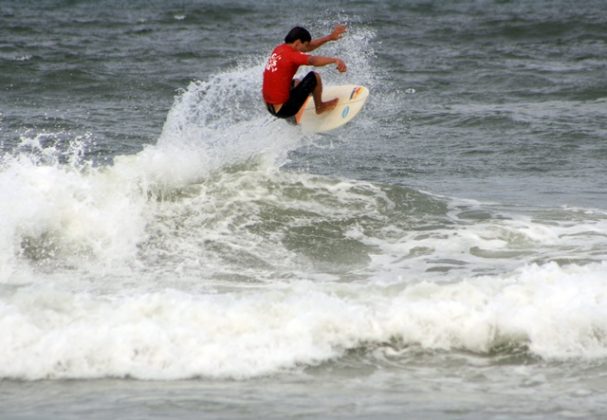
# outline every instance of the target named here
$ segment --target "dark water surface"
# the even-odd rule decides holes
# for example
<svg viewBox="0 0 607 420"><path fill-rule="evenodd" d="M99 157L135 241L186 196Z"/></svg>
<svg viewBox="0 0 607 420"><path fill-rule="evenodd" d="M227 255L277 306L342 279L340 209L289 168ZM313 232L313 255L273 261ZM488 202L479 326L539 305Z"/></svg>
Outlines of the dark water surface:
<svg viewBox="0 0 607 420"><path fill-rule="evenodd" d="M313 7L296 1L1 1L0 10L0 418L127 418L600 418L607 408L607 178L607 9L604 1L571 2L563 1L329 1ZM348 36L317 51L342 57L350 68L344 76L328 66L320 70L326 84L364 83L372 93L362 114L342 129L312 137L268 115L260 101L261 73L268 53L296 23L308 27L315 37L327 34L338 21L349 24Z"/></svg>

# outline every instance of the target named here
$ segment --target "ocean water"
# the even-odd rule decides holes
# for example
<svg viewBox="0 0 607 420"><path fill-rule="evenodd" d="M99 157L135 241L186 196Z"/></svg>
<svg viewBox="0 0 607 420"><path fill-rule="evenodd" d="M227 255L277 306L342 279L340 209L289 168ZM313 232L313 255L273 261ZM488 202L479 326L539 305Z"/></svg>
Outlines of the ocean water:
<svg viewBox="0 0 607 420"><path fill-rule="evenodd" d="M208 0L134 1L0 0L0 419L298 418L398 419L403 418L604 418L607 407L607 9L600 0L327 1L314 6L296 1ZM323 46L317 53L342 57L350 68L344 75L329 67L320 69L325 84L363 83L372 92L364 111L346 127L313 136L270 116L260 101L261 74L267 55L293 25L301 24L320 37L344 21L350 30L341 41Z"/></svg>

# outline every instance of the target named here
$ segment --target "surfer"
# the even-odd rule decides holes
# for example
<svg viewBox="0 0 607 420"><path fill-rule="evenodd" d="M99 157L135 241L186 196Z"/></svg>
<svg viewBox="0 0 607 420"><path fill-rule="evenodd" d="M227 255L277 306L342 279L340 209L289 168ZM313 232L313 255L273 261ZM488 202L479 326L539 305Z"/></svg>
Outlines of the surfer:
<svg viewBox="0 0 607 420"><path fill-rule="evenodd" d="M303 65L318 67L335 64L338 71L346 72L346 64L340 58L310 55L306 53L314 50L330 41L335 41L341 38L346 30L346 25L337 25L329 35L316 39L312 39L309 31L301 27L294 27L286 36L283 43L275 48L267 62L263 75L263 97L269 112L279 118L286 118L293 117L300 109L311 93L314 100L316 113L320 114L335 108L337 104L337 98L326 102L322 102L322 84L320 75L316 71L311 71L301 80L293 79L299 67Z"/></svg>

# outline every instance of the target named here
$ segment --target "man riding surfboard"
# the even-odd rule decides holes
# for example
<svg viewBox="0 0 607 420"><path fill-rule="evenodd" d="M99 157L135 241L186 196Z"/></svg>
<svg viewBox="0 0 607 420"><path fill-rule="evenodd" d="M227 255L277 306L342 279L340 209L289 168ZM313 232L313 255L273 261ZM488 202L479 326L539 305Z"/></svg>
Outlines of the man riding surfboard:
<svg viewBox="0 0 607 420"><path fill-rule="evenodd" d="M320 114L335 108L338 99L322 102L322 84L320 75L314 71L310 71L301 81L293 79L299 67L303 65L318 67L335 64L338 71L345 72L347 68L343 60L335 57L318 56L305 54L330 41L335 41L341 38L346 30L346 25L337 25L329 35L316 39L312 39L309 31L301 27L294 27L286 36L283 44L278 45L273 51L265 67L263 78L262 94L268 110L273 115L279 118L290 118L298 112L310 94L313 96L316 113Z"/></svg>

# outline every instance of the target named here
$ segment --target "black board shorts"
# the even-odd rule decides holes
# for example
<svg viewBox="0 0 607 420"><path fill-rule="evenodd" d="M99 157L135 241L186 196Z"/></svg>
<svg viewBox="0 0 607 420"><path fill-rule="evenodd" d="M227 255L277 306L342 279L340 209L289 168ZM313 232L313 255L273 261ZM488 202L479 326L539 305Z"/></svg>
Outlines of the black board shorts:
<svg viewBox="0 0 607 420"><path fill-rule="evenodd" d="M317 81L315 73L311 71L303 78L299 84L291 88L289 98L282 106L278 112L275 112L274 107L270 104L266 104L269 112L276 117L281 118L289 118L294 116L300 109L306 100L316 87Z"/></svg>

